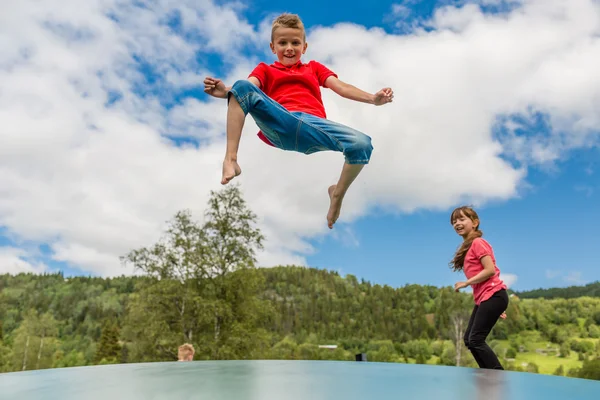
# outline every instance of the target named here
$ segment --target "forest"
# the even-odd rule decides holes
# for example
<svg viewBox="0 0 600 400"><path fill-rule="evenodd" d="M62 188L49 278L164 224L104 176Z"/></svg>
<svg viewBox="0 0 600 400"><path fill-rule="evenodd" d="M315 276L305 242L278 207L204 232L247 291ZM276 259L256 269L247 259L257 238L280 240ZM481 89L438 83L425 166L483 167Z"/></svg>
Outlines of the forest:
<svg viewBox="0 0 600 400"><path fill-rule="evenodd" d="M120 258L123 263L135 266L139 275L108 278L88 276L65 277L63 273L0 275L0 372L5 372L104 364L176 361L178 345L192 343L196 351L194 360L254 359L322 360L354 360L356 353L366 353L369 362L392 362L477 367L461 339L473 305L471 294L454 292L453 288L416 285L397 287L374 284L352 275L342 276L335 271L299 266L256 267L256 253L263 248L264 237L256 225L256 216L248 207L238 186L212 192L202 221L195 220L189 211L175 213L158 243L131 251ZM600 380L600 282L584 286L512 292L506 319L499 321L488 340L507 370Z"/></svg>

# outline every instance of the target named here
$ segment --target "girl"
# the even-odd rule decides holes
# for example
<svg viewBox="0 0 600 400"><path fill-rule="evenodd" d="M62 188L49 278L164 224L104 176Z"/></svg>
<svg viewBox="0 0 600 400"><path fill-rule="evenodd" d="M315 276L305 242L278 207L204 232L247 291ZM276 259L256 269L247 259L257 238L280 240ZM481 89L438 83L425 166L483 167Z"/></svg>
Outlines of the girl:
<svg viewBox="0 0 600 400"><path fill-rule="evenodd" d="M454 210L451 215L450 221L456 232L463 237L463 242L456 252L450 266L456 271L462 270L468 281L455 283L454 289L457 291L468 286L472 286L475 305L472 312L464 337L464 343L471 352L480 368L493 369L504 369L497 357L485 341L499 317L506 318L505 311L508 305L507 287L500 278L500 272L497 266L492 248L488 242L482 238L483 233L479 228L479 217L471 207L463 206Z"/></svg>

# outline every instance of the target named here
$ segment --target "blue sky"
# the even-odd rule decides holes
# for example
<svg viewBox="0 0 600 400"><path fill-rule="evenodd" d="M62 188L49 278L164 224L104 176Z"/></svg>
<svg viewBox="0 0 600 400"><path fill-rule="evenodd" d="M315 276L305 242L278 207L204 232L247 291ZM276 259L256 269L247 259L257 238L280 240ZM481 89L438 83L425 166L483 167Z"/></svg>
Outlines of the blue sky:
<svg viewBox="0 0 600 400"><path fill-rule="evenodd" d="M8 94L0 111L15 119L4 147L13 153L0 154L0 178L5 178L7 199L0 207L0 272L63 270L66 275L121 274L117 257L135 246L150 245L158 235L158 226L180 208L190 208L200 216L210 190L217 189L224 142L225 106L204 96L201 83L206 71L228 80L244 78L259 59L270 53L259 24L283 11L301 14L309 35L309 57L326 58L340 76L367 90L376 90L380 78L395 87L394 108L369 109L324 92L324 101L333 118L368 131L375 138L375 161L353 186L334 232L323 228L326 183L339 173L339 159L335 155L295 156L268 148L257 140L251 120L242 144L244 174L240 180L251 205L264 221L269 242L263 264L297 263L349 273L376 283L400 286L408 283L450 285L463 277L450 271L447 264L460 241L448 222L450 210L463 202L477 203L485 236L495 249L498 265L516 290L587 284L600 279L599 265L592 253L600 238L595 227L600 219L597 172L600 162L597 107L600 77L590 50L597 41L595 22L585 18L597 4L587 0L567 4L566 20L554 21L557 1L532 0L519 18L491 19L522 5L520 1L401 1L302 3L290 8L268 0L253 0L244 7L223 0L199 4L193 1L129 11L137 5L114 2L114 26L97 22L106 16L91 8L65 16L67 22L93 32L105 32L94 40L77 42L63 32L61 40L47 41L46 27L40 27L35 9L13 16L24 23L8 27L16 40L7 56L24 57L21 48L38 48L0 79ZM170 7L177 7L188 23L163 16L175 15ZM335 27L341 22L354 24L366 30ZM282 180L277 170L299 170ZM370 28L383 29L385 41ZM29 61L38 67L18 70ZM545 29L563 40L540 34ZM432 35L412 31L419 26ZM48 3L47 19L55 18ZM434 12L446 10L433 22ZM86 94L70 93L74 86ZM54 87L52 97L43 88Z"/></svg>

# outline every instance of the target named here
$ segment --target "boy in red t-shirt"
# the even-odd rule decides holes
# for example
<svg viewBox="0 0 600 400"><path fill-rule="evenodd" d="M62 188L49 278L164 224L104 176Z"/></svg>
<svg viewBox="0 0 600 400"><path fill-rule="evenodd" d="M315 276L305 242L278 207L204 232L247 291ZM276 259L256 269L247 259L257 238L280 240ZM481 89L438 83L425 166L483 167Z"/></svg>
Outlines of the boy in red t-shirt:
<svg viewBox="0 0 600 400"><path fill-rule="evenodd" d="M316 61L302 63L300 59L307 49L306 37L303 23L297 15L285 13L273 21L270 48L279 60L270 65L261 62L250 74L247 80L240 80L228 87L219 79L208 77L204 80L205 92L213 96L228 99L227 126L227 147L223 167L222 184L226 184L242 172L237 162L237 154L242 130L246 116L250 113L260 129L259 137L269 145L285 150L311 154L315 152L329 150L342 152L346 158L338 183L329 187L330 206L327 216L328 225L330 229L339 217L342 201L349 187L370 159L372 150L371 138L364 133L327 119L319 87L329 88L342 97L379 106L393 101L393 91L387 87L374 94L370 94L340 80L335 73Z"/></svg>
<svg viewBox="0 0 600 400"><path fill-rule="evenodd" d="M489 243L481 237L483 233L479 228L480 221L476 212L471 207L463 206L455 209L451 214L450 221L457 233L463 237L463 242L456 252L454 257L450 264L455 271L462 270L468 280L463 282L457 282L454 287L456 292L468 286L472 286L475 305L470 318L464 337L464 343L471 352L480 368L493 369L504 369L493 351L485 342L488 335L499 318L506 318L505 310L507 309L509 300L505 284L500 278L500 271L497 266L493 250Z"/></svg>

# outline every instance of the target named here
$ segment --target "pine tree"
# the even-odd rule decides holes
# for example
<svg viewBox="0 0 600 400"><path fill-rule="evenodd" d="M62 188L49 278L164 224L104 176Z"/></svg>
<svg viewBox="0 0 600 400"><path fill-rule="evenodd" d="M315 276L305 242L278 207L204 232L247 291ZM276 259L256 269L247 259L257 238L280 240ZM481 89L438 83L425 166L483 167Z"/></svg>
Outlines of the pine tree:
<svg viewBox="0 0 600 400"><path fill-rule="evenodd" d="M121 348L119 344L119 334L117 326L108 320L103 326L101 335L93 363L98 364L104 360L106 362L117 362L120 358L121 352Z"/></svg>

